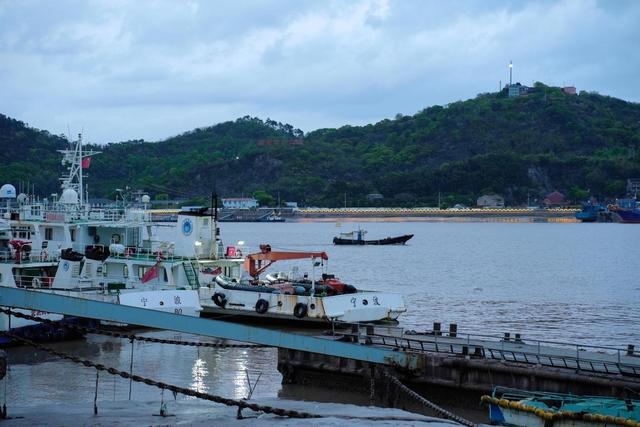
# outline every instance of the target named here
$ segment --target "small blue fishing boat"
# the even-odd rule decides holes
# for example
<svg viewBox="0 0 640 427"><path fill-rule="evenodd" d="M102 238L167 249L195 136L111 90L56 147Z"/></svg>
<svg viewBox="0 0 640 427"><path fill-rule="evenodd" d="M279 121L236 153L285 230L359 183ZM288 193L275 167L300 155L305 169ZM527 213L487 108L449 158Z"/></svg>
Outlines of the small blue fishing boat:
<svg viewBox="0 0 640 427"><path fill-rule="evenodd" d="M569 427L640 426L640 400L622 399L600 396L581 396L566 394L539 392L531 392L500 387L496 387L491 395L482 396L481 401L489 406L490 423L508 426L537 427Z"/></svg>
<svg viewBox="0 0 640 427"><path fill-rule="evenodd" d="M599 204L593 204L589 202L582 205L582 211L576 212L575 217L579 220L583 222L595 222L599 220L599 217L604 217L608 212L607 208Z"/></svg>

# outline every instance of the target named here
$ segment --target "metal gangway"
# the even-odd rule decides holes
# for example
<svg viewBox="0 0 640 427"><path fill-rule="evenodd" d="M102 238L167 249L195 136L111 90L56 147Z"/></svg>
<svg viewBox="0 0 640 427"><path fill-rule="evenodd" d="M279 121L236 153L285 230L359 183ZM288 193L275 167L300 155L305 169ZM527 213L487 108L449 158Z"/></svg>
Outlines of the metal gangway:
<svg viewBox="0 0 640 427"><path fill-rule="evenodd" d="M353 324L350 331L338 330L331 335L315 336L211 319L200 318L74 297L43 291L21 288L0 287L0 306L58 313L66 315L182 332L192 334L315 353L404 368L410 370L418 368L425 355L433 354L479 360L493 360L553 368L561 368L591 373L640 379L640 354L631 348L625 350L618 348L593 346L537 340L506 340L492 335L448 334L438 331L429 331L421 333L407 332L400 328Z"/></svg>
<svg viewBox="0 0 640 427"><path fill-rule="evenodd" d="M80 298L57 294L45 291L5 287L0 287L0 306L56 313L79 317L175 331L191 334L238 341L347 358L368 362L402 367L408 369L416 369L418 361L418 356L409 352L400 352L393 348L382 346L367 346L336 340L331 337L317 337L217 320L201 318Z"/></svg>

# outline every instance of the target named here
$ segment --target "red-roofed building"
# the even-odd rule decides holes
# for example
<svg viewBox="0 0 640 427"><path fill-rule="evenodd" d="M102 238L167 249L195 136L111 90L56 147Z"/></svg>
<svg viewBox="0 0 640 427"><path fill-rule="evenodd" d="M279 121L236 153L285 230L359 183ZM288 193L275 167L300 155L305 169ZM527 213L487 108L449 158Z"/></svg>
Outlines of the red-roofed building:
<svg viewBox="0 0 640 427"><path fill-rule="evenodd" d="M546 207L559 207L566 206L569 204L566 200L565 195L557 191L554 191L546 196L543 202Z"/></svg>

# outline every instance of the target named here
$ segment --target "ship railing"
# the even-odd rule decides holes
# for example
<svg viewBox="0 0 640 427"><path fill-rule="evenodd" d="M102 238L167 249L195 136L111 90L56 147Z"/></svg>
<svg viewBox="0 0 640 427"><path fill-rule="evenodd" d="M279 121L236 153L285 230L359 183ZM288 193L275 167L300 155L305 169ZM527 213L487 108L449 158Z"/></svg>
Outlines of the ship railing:
<svg viewBox="0 0 640 427"><path fill-rule="evenodd" d="M636 351L634 346L630 345L625 349L618 347L587 345L565 342L538 340L524 340L518 335L518 339L482 334L461 334L435 330L418 333L413 332L403 333L402 328L390 328L377 325L352 323L350 332L338 332L351 341L367 345L378 345L392 347L406 351L433 353L447 353L472 358L490 359L600 373L640 377L640 352Z"/></svg>
<svg viewBox="0 0 640 427"><path fill-rule="evenodd" d="M16 287L22 288L39 289L46 289L51 287L53 283L54 277L52 276L27 275L22 275L15 277L15 281Z"/></svg>
<svg viewBox="0 0 640 427"><path fill-rule="evenodd" d="M57 262L60 258L58 254L53 254L49 253L45 250L38 252L31 252L27 253L23 252L21 255L19 263L14 252L10 251L0 251L0 263L17 263L22 264L38 262Z"/></svg>
<svg viewBox="0 0 640 427"><path fill-rule="evenodd" d="M88 218L91 220L97 220L115 222L122 221L125 217L125 212L121 209L93 209L89 211Z"/></svg>
<svg viewBox="0 0 640 427"><path fill-rule="evenodd" d="M151 260L171 262L175 261L194 260L196 259L174 255L173 250L167 250L163 251L127 246L122 253L114 253L112 252L110 256L117 259Z"/></svg>

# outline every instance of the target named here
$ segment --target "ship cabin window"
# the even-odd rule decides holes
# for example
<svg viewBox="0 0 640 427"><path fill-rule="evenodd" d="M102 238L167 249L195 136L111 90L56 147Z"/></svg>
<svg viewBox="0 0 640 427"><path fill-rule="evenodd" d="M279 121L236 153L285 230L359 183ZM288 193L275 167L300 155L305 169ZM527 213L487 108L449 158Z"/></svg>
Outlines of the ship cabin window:
<svg viewBox="0 0 640 427"><path fill-rule="evenodd" d="M3 282L2 277L2 273L0 273L0 284Z"/></svg>
<svg viewBox="0 0 640 427"><path fill-rule="evenodd" d="M40 206L31 206L31 215L34 216L40 216Z"/></svg>
<svg viewBox="0 0 640 427"><path fill-rule="evenodd" d="M168 275L166 267L164 270L163 268L163 278L164 282L168 282Z"/></svg>
<svg viewBox="0 0 640 427"><path fill-rule="evenodd" d="M45 239L48 240L52 240L53 238L53 228L49 227L46 227L45 230Z"/></svg>
<svg viewBox="0 0 640 427"><path fill-rule="evenodd" d="M138 279L142 279L144 275L149 269L149 267L140 266L137 268L138 272Z"/></svg>
<svg viewBox="0 0 640 427"><path fill-rule="evenodd" d="M125 264L123 267L123 277L128 277L129 273L127 264L126 266Z"/></svg>
<svg viewBox="0 0 640 427"><path fill-rule="evenodd" d="M70 229L70 237L72 242L75 242L76 240L76 229L74 228L75 229Z"/></svg>

